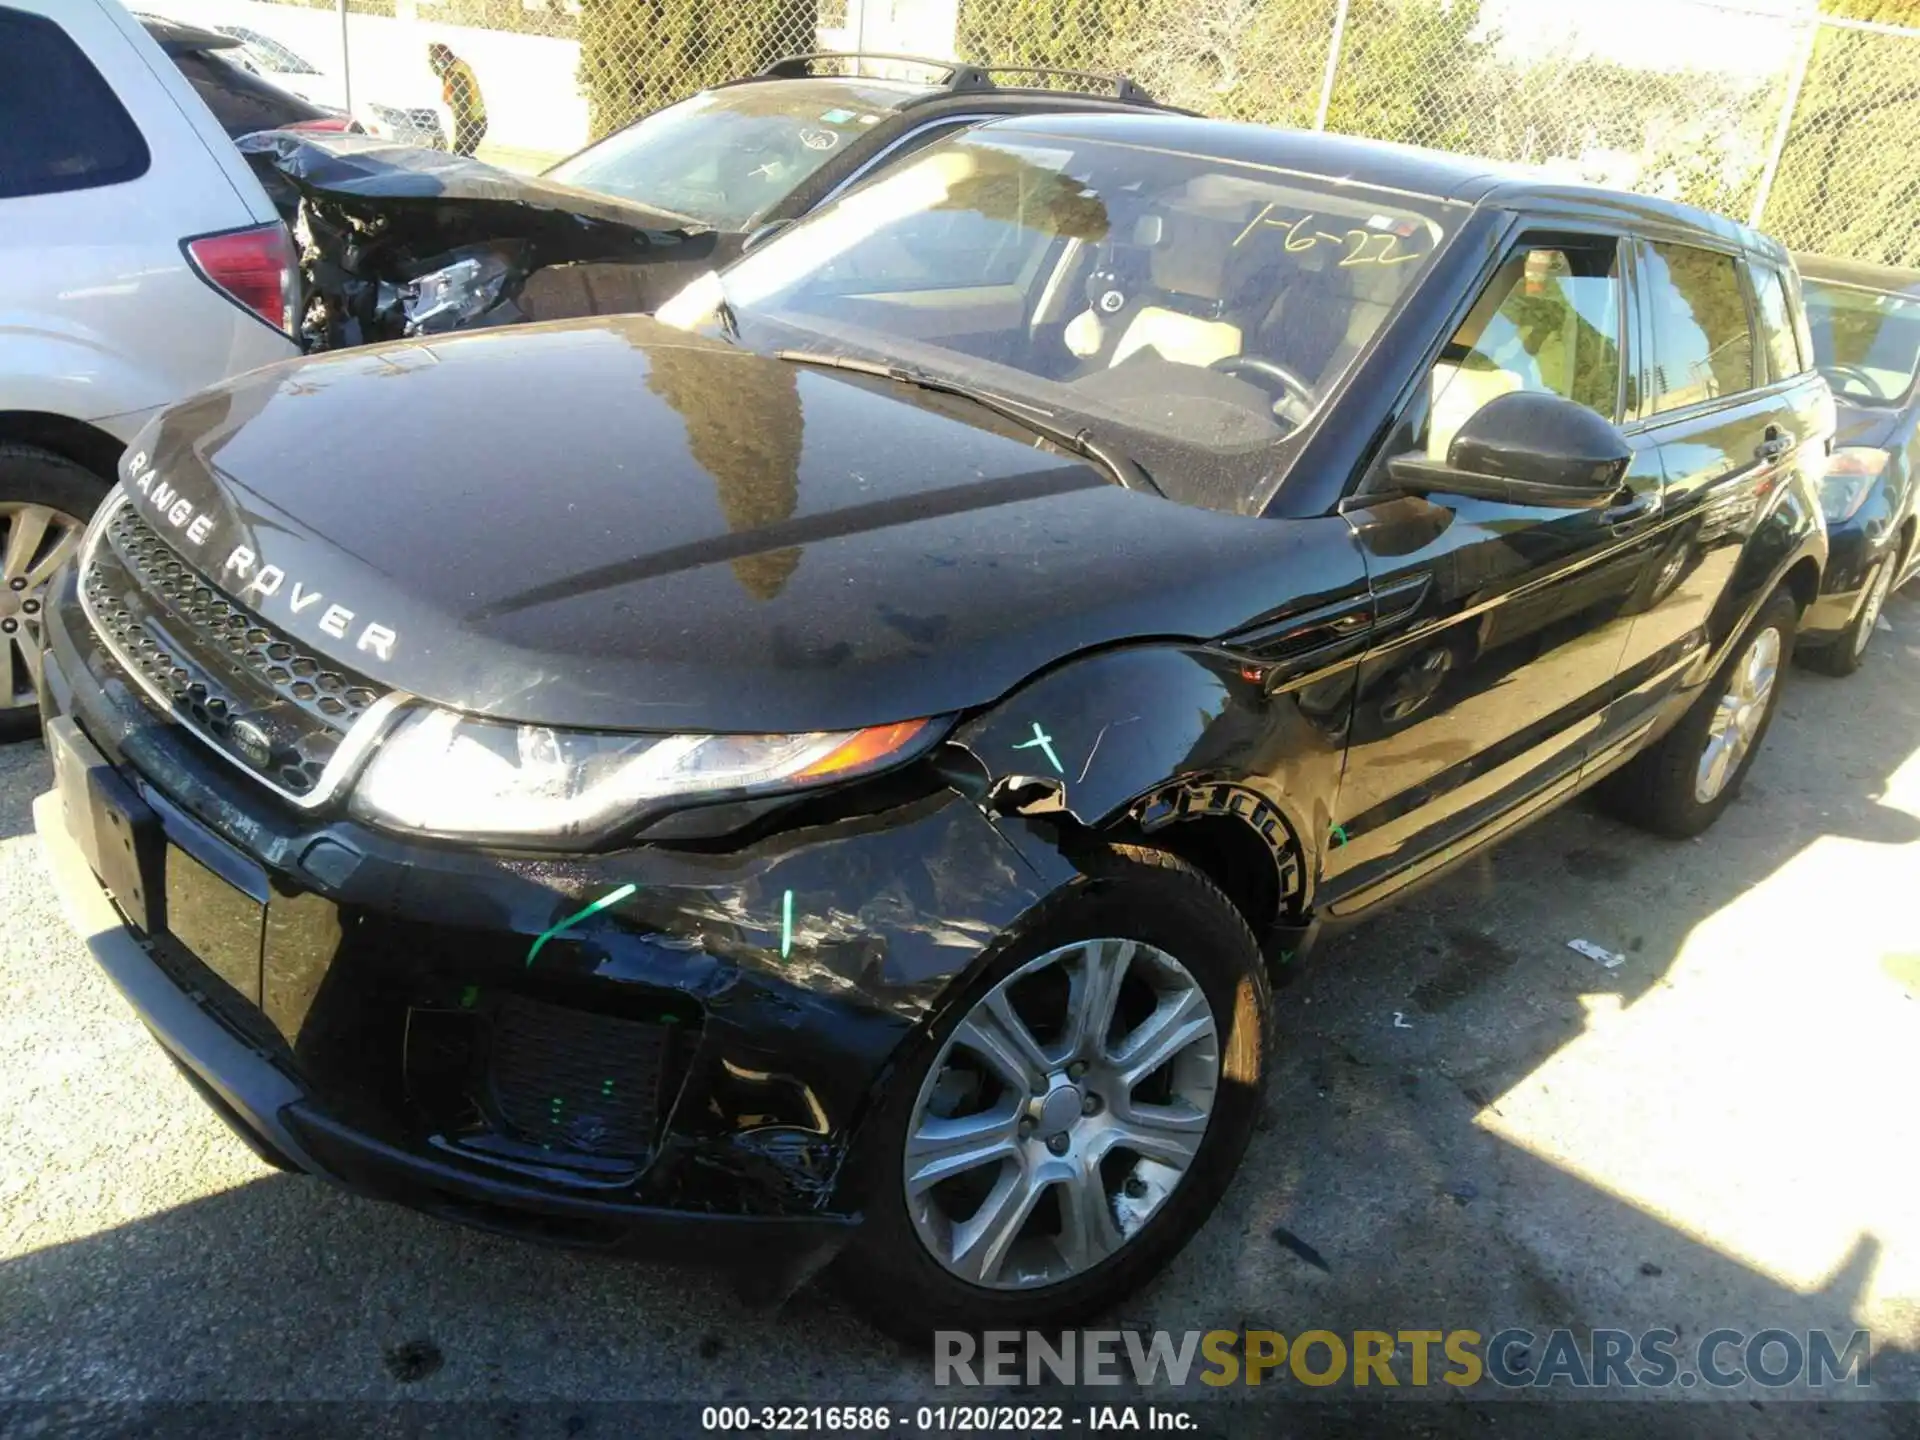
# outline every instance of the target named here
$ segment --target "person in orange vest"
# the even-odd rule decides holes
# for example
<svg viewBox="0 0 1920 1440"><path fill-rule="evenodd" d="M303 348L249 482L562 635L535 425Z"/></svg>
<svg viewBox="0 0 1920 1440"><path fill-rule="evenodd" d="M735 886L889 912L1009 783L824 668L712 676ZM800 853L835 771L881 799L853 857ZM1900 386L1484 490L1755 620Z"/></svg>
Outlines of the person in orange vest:
<svg viewBox="0 0 1920 1440"><path fill-rule="evenodd" d="M430 67L443 80L443 98L451 114L454 128L453 149L459 155L472 156L483 139L487 129L487 116L483 97L476 76L468 63L458 58L446 43L432 42L428 47Z"/></svg>

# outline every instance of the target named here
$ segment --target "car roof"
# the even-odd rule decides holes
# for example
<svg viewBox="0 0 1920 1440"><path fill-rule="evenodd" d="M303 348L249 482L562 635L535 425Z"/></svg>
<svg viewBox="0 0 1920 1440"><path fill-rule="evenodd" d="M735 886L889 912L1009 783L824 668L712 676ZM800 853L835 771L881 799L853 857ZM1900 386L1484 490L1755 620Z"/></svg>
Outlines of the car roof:
<svg viewBox="0 0 1920 1440"><path fill-rule="evenodd" d="M1478 157L1347 135L1289 129L1143 109L1124 113L1068 113L1009 117L986 122L984 128L1066 139L1097 139L1174 150L1362 183L1415 196L1499 209L1545 209L1586 213L1630 229L1658 229L1745 249L1783 263L1787 252L1773 239L1727 217L1658 197L1558 180L1524 166Z"/></svg>
<svg viewBox="0 0 1920 1440"><path fill-rule="evenodd" d="M136 12L136 18L169 57L206 51L239 48L241 41L229 35L159 17Z"/></svg>
<svg viewBox="0 0 1920 1440"><path fill-rule="evenodd" d="M1803 278L1893 294L1920 294L1920 271L1812 253L1794 252L1793 259Z"/></svg>
<svg viewBox="0 0 1920 1440"><path fill-rule="evenodd" d="M823 96L846 92L833 87L856 87L887 94L894 109L901 110L950 98L1013 97L1028 101L1053 101L1065 106L1163 108L1135 82L1122 75L1057 68L982 64L896 53L821 51L783 57L756 74L728 81L723 88L765 84L818 86ZM815 65L877 62L932 71L938 78L922 81L843 74L815 74ZM1043 84L1013 85L1000 83L997 76L1022 76L1037 82L1049 79L1091 81L1110 88L1104 93Z"/></svg>

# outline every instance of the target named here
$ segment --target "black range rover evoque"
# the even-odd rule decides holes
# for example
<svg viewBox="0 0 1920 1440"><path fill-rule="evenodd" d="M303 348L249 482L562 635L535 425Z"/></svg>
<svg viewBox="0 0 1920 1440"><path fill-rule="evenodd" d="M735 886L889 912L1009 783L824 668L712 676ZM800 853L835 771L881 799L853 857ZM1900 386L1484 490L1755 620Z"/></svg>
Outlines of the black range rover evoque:
<svg viewBox="0 0 1920 1440"><path fill-rule="evenodd" d="M1271 977L1325 924L1357 917L1590 784L1657 833L1695 834L1732 800L1763 736L1825 553L1817 491L1833 402L1791 343L1798 281L1775 243L1733 223L1663 202L1488 173L1481 163L1337 138L1149 115L1020 119L966 131L797 225L662 312L353 351L253 373L171 410L138 440L47 617L44 704L59 784L35 812L71 910L93 951L199 1090L267 1159L457 1219L568 1244L754 1256L776 1291L832 1258L867 1311L897 1331L1058 1324L1109 1302L1163 1266L1217 1203L1249 1139L1267 1063Z"/></svg>

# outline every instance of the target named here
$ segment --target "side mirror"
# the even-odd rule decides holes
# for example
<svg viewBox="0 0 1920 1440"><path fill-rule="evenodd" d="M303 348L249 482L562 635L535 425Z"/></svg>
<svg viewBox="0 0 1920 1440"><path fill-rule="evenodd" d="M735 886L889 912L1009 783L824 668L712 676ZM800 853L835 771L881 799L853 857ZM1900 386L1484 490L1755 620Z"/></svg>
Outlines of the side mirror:
<svg viewBox="0 0 1920 1440"><path fill-rule="evenodd" d="M1398 488L1412 494L1454 494L1512 504L1572 509L1601 508L1619 495L1632 454L1630 445L1615 425L1583 406L1556 395L1517 391L1496 397L1473 414L1452 440L1444 464L1414 453L1389 459L1388 471Z"/></svg>
<svg viewBox="0 0 1920 1440"><path fill-rule="evenodd" d="M752 250L793 223L792 219L781 219L758 226L747 234L742 242L740 253L744 254Z"/></svg>

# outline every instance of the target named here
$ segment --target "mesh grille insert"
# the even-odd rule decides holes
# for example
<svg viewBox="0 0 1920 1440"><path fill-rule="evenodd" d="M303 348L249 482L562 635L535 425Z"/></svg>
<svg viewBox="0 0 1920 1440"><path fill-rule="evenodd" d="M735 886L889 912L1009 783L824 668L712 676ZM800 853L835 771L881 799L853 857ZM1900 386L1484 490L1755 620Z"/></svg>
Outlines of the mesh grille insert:
<svg viewBox="0 0 1920 1440"><path fill-rule="evenodd" d="M553 1148L607 1155L641 1155L653 1149L658 1126L659 1098L674 1032L672 1027L599 1014L515 997L504 1002L495 1017L487 1077L489 1107L502 1123L524 1140Z"/></svg>
<svg viewBox="0 0 1920 1440"><path fill-rule="evenodd" d="M109 521L80 583L94 624L124 663L190 730L295 800L313 793L345 733L379 700L381 692L363 678L305 650L300 644L222 594L191 566L129 505L122 505Z"/></svg>

